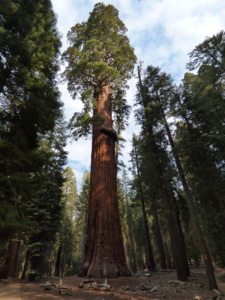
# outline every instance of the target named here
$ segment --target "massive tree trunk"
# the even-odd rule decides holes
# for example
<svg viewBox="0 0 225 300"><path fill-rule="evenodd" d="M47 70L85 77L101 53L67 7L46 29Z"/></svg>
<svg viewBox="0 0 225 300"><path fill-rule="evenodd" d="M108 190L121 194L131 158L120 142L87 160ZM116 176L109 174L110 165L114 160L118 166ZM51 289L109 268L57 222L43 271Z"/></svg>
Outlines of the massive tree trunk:
<svg viewBox="0 0 225 300"><path fill-rule="evenodd" d="M9 243L7 256L6 259L3 272L3 278L13 277L13 278L17 277L17 271L19 252L21 244L21 241L19 241L11 239Z"/></svg>
<svg viewBox="0 0 225 300"><path fill-rule="evenodd" d="M113 129L111 111L111 101L110 86L108 82L104 80L95 92L96 104L94 111L94 116L100 115L104 120L103 124L100 122L93 125L92 150L91 167L90 190L88 218L87 237L85 247L85 254L83 264L80 272L80 276L97 277L107 277L130 276L131 274L126 262L119 213L117 194L117 186L115 154L115 142L117 138L116 132Z"/></svg>

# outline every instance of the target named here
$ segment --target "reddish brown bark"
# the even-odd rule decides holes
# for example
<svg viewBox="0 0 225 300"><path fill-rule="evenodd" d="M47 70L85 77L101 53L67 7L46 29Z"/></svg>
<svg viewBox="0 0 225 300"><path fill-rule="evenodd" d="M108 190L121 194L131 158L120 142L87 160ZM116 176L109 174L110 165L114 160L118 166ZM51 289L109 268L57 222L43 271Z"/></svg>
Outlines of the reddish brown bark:
<svg viewBox="0 0 225 300"><path fill-rule="evenodd" d="M19 254L20 244L21 246L21 241L14 240L10 240L8 248L8 251L5 263L3 274L3 278L13 277L13 278L17 277L17 266Z"/></svg>
<svg viewBox="0 0 225 300"><path fill-rule="evenodd" d="M110 86L108 82L104 82L95 94L97 104L94 112L94 116L99 115L104 119L104 124L94 124L93 128L91 170L89 206L88 217L87 239L85 246L85 254L83 264L80 272L80 276L98 277L107 277L130 276L131 274L126 262L119 213L117 194L117 180L116 176L117 172L115 158L115 146L116 134L112 126Z"/></svg>

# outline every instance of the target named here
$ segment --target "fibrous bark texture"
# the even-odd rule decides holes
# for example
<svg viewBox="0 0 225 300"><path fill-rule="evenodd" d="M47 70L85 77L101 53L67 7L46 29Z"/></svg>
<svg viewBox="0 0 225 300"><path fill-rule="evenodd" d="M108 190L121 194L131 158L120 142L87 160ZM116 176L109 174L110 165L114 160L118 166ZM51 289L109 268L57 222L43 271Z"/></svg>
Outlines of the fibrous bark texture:
<svg viewBox="0 0 225 300"><path fill-rule="evenodd" d="M104 120L104 124L94 124L93 128L92 151L91 170L90 191L88 219L87 237L85 247L85 254L83 264L80 272L80 276L97 277L107 277L130 276L131 274L126 262L119 213L117 194L117 174L115 158L115 148L116 134L112 126L110 88L109 83L104 83L99 90L95 94L97 104L93 115L100 115Z"/></svg>
<svg viewBox="0 0 225 300"><path fill-rule="evenodd" d="M13 277L11 278L16 278L17 276L17 269L20 246L21 246L21 241L13 240L12 238L9 243L7 256L6 259L2 277L4 278Z"/></svg>

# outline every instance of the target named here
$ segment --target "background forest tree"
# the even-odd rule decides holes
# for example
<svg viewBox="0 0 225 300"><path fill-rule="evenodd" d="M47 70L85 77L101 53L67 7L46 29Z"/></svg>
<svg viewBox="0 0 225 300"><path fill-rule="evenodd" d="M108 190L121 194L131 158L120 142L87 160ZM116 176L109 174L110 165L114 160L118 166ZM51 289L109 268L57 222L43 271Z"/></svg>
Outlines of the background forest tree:
<svg viewBox="0 0 225 300"><path fill-rule="evenodd" d="M60 224L61 216L61 186L63 181L62 174L66 159L64 125L61 100L56 82L56 77L59 67L58 60L61 43L56 28L56 19L50 1L8 1L2 1L0 11L0 158L0 184L1 188L0 197L1 262L0 263L1 275L5 277L16 276L21 268L20 263L24 262L24 275L28 265L35 269L38 264L41 272L49 272L49 262L55 239L55 235ZM24 257L19 260L18 253L22 253Z"/></svg>
<svg viewBox="0 0 225 300"><path fill-rule="evenodd" d="M224 202L222 194L219 198L217 193L223 186L223 149L222 145L224 126L222 108L224 93L224 74L223 70L224 56L223 52L224 46L224 31L206 40L191 52L188 67L192 70L198 67L197 74L186 73L182 85L176 87L169 76L162 72L157 68L150 66L146 69L143 81L139 78L137 100L139 107L136 111L136 116L143 129L139 138L140 152L139 158L143 180L150 189L146 191L146 196L160 196L164 202L166 194L174 203L170 210L175 214L173 223L178 220L178 228L182 229L181 233L183 237L179 254L185 245L185 251L189 256L189 263L192 258L198 263L201 256L205 258L207 268L210 289L217 288L210 259L213 258L214 262L223 264L223 258L218 256L221 248L220 240L215 232L220 232L217 224L223 228L224 218L220 212ZM191 204L183 201L187 196L186 192L187 186L191 195L192 206L189 215L185 217L185 211ZM188 248L194 238L199 246L198 250ZM202 238L193 233L201 230ZM193 215L199 223L197 228L193 220ZM158 186L157 188L156 174L158 174ZM203 238L205 244L198 243ZM171 250L174 243L171 238ZM178 256L172 260L176 263ZM179 267L175 265L178 272L179 279ZM151 204L155 205L154 197ZM221 232L220 238L223 239L223 233ZM213 247L218 247L216 253ZM179 186L182 181L183 187Z"/></svg>

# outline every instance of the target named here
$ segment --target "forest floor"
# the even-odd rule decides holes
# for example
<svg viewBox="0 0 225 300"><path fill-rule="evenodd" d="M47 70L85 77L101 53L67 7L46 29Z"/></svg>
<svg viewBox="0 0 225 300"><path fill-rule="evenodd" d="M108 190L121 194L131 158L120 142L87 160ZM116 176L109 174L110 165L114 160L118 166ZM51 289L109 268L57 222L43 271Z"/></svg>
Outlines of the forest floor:
<svg viewBox="0 0 225 300"><path fill-rule="evenodd" d="M73 295L59 295L59 290L55 288L48 290L40 286L49 281L57 285L58 285L60 280L55 278L38 280L33 282L18 280L14 283L20 284L21 288L21 300L38 300L42 299L49 300L77 299L94 300L158 300L162 299L171 300L190 300L225 299L224 295L217 298L217 293L208 290L208 280L207 280L204 268L191 268L191 275L186 283L177 280L176 273L171 271L145 273L136 275L132 277L123 277L108 279L107 282L111 287L110 291L97 291L92 289L88 283L84 283L82 288L78 286L86 279L76 276L66 277L62 279L63 286L67 286L71 288L70 292ZM218 283L218 289L225 295L225 270L221 269L216 270L216 275ZM97 284L104 283L103 278ZM68 290L62 290L67 294Z"/></svg>

